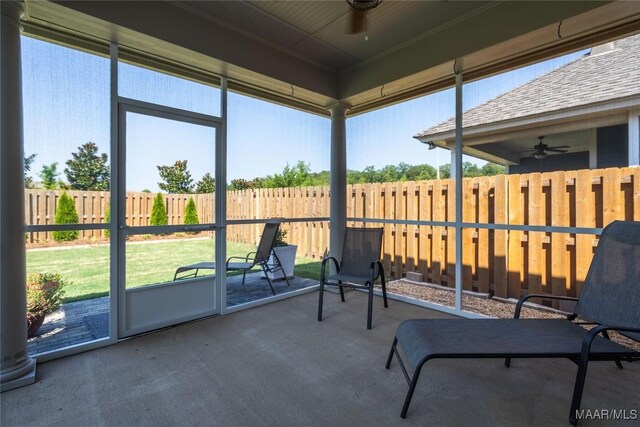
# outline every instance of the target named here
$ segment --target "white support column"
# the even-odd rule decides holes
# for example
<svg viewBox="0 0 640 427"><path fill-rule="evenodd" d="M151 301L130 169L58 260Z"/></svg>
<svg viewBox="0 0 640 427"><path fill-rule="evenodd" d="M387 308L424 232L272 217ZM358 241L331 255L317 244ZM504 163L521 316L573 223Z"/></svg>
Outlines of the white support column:
<svg viewBox="0 0 640 427"><path fill-rule="evenodd" d="M35 382L35 361L27 355L25 242L24 235L24 173L23 169L24 151L22 114L20 20L23 10L23 2L11 1L1 1L0 5L2 25L0 37L1 51L0 74L1 78L0 93L1 138L0 143L0 305L1 310L0 337L0 382L1 392Z"/></svg>
<svg viewBox="0 0 640 427"><path fill-rule="evenodd" d="M331 148L330 181L330 254L340 261L346 223L346 188L347 184L346 155L346 113L348 109L344 104L335 104L329 108L331 115ZM330 263L332 275L334 272L334 267Z"/></svg>
<svg viewBox="0 0 640 427"><path fill-rule="evenodd" d="M215 217L216 229L215 236L215 258L217 265L224 265L227 258L226 249L227 240L226 227L226 219L227 215L226 206L227 158L227 139L228 105L227 78L222 76L221 81L220 115L222 119L222 124L217 133L217 139L215 142L215 171L216 185L215 208L216 206ZM223 268L216 271L216 290L217 300L220 305L220 312L224 314L227 309L227 282L226 269Z"/></svg>
<svg viewBox="0 0 640 427"><path fill-rule="evenodd" d="M456 160L457 156L456 151L456 144L455 140L452 142L447 143L447 146L450 151L450 178L455 178L456 172Z"/></svg>
<svg viewBox="0 0 640 427"><path fill-rule="evenodd" d="M636 166L640 165L640 110L633 110L629 112L628 121L628 166Z"/></svg>
<svg viewBox="0 0 640 427"><path fill-rule="evenodd" d="M456 262L455 267L455 309L459 311L462 310L462 228L460 225L463 219L462 204L462 149L463 145L462 136L462 118L463 114L462 107L462 92L463 78L462 71L458 69L455 76L455 122L456 126L455 131L455 148L452 155L452 168L451 175L455 180L455 219L456 223L455 246L455 258Z"/></svg>

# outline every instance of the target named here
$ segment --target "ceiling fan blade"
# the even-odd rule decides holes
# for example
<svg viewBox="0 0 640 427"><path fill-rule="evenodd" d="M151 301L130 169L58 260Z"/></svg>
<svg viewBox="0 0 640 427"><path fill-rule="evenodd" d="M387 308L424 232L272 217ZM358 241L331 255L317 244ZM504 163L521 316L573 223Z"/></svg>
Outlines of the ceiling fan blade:
<svg viewBox="0 0 640 427"><path fill-rule="evenodd" d="M351 13L351 21L349 29L349 34L357 34L363 32L365 29L365 24L367 11L362 11L352 8Z"/></svg>
<svg viewBox="0 0 640 427"><path fill-rule="evenodd" d="M569 150L567 150L561 147L550 147L545 150L549 152L565 153Z"/></svg>

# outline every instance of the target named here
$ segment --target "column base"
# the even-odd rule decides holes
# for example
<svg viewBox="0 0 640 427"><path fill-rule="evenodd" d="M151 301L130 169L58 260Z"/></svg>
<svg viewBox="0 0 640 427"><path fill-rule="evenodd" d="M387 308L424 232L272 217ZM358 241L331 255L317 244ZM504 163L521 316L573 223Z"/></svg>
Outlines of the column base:
<svg viewBox="0 0 640 427"><path fill-rule="evenodd" d="M18 370L20 371L24 371L24 373L12 372L4 374L5 378L13 378L13 379L0 383L0 392L4 392L35 383L36 379L36 363L34 359L29 359L29 362L23 367ZM20 375L16 379L14 375Z"/></svg>

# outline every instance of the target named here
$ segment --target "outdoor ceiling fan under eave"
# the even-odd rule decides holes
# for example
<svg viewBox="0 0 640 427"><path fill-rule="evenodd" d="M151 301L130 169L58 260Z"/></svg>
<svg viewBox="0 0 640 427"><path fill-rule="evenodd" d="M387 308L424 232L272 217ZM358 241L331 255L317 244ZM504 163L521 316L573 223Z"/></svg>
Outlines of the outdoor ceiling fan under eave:
<svg viewBox="0 0 640 427"><path fill-rule="evenodd" d="M367 16L369 11L377 7L383 0L345 0L351 7L351 20L349 30L348 29L349 34L357 34L365 31L365 40L369 39L366 35L367 29Z"/></svg>
<svg viewBox="0 0 640 427"><path fill-rule="evenodd" d="M543 143L544 136L538 136L539 141L538 144L534 145L532 149L527 150L517 153L519 154L531 152L529 157L533 157L539 160L543 159L547 157L549 152L558 153L566 153L569 146L549 146Z"/></svg>

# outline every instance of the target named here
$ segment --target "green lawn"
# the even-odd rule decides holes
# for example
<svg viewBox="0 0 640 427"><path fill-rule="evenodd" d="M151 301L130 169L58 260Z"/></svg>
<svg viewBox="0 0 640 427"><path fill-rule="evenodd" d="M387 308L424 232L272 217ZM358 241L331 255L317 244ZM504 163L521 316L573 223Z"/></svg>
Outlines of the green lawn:
<svg viewBox="0 0 640 427"><path fill-rule="evenodd" d="M27 250L27 273L44 272L60 273L64 278L73 283L65 290L65 302L75 301L108 295L109 283L109 245L94 245L88 246L50 248L46 250ZM172 281L176 269L181 266L204 261L214 261L214 239L191 239L189 240L168 240L128 242L126 248L126 282L128 288ZM302 258L296 258L295 276L319 279L320 262ZM227 247L227 256L243 256L255 250L255 245L228 242ZM212 270L202 272L212 274Z"/></svg>

